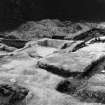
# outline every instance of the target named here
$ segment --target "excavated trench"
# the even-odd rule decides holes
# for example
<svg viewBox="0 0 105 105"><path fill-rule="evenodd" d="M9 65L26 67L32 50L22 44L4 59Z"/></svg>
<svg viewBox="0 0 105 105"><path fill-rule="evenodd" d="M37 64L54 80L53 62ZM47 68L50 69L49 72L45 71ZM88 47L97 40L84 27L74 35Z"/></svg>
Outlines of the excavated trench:
<svg viewBox="0 0 105 105"><path fill-rule="evenodd" d="M23 48L28 41L24 40L14 39L2 39L1 38L0 43L2 43L9 46L14 47L20 49L18 48Z"/></svg>
<svg viewBox="0 0 105 105"><path fill-rule="evenodd" d="M103 29L94 28L90 29L90 30L83 33L79 35L74 37L73 40L84 40L85 42L93 38L103 36L105 35L105 30Z"/></svg>

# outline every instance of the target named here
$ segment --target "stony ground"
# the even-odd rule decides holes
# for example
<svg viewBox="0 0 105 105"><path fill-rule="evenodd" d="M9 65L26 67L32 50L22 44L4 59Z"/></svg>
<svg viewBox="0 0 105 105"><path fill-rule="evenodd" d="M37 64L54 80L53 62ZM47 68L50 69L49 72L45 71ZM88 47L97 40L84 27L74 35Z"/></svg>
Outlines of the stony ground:
<svg viewBox="0 0 105 105"><path fill-rule="evenodd" d="M105 22L99 23L91 23L87 22L81 23L82 22L74 23L69 21L65 22L61 22L58 20L43 20L36 22L28 22L20 27L16 30L9 32L1 33L0 36L0 105L105 105Z"/></svg>

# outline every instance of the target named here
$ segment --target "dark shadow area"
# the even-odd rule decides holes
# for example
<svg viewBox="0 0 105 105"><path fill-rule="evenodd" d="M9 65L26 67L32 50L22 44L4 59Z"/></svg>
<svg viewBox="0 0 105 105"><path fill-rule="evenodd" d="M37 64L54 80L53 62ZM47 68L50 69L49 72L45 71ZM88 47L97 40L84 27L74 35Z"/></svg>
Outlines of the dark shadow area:
<svg viewBox="0 0 105 105"><path fill-rule="evenodd" d="M61 0L63 1L59 0L51 0L53 1L46 0L47 4L46 3L45 7L47 11L47 16L49 17L58 18L64 20L69 20L69 19L74 21L83 20L95 21L99 21L104 20L105 15L104 10L105 12L105 3L101 2L99 2L96 0Z"/></svg>
<svg viewBox="0 0 105 105"><path fill-rule="evenodd" d="M27 22L25 21L36 20L34 21L45 19L47 18L52 19L69 20L78 21L82 20L91 21L104 21L105 19L105 3L103 2L97 2L100 0L23 0L0 0L0 31L2 31L14 29L20 25L21 24Z"/></svg>
<svg viewBox="0 0 105 105"><path fill-rule="evenodd" d="M45 69L47 71L57 75L65 78L72 77L76 77L81 74L83 73L80 72L72 72L69 70L65 70L62 68L58 68L52 65L45 65L47 64L43 65L39 62L37 64L39 68Z"/></svg>
<svg viewBox="0 0 105 105"><path fill-rule="evenodd" d="M62 93L71 94L75 92L76 90L76 88L72 86L72 85L69 81L65 80L66 81L61 81L56 88L56 90Z"/></svg>
<svg viewBox="0 0 105 105"><path fill-rule="evenodd" d="M2 43L9 46L17 48L23 48L27 42L28 41L16 39L2 39L1 41L0 39L0 43Z"/></svg>

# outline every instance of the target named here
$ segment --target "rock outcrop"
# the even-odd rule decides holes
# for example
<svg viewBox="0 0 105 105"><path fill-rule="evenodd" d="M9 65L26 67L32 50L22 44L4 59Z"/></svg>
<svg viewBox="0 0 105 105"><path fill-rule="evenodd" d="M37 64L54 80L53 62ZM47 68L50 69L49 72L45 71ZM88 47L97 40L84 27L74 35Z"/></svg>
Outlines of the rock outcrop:
<svg viewBox="0 0 105 105"><path fill-rule="evenodd" d="M28 94L29 90L23 87L16 85L2 84L0 84L0 104L3 105L17 105L17 104L22 103L23 100L25 100L26 99L25 98ZM24 103L22 104L26 105L25 104L25 101L24 102ZM21 105L23 105L21 104L19 104Z"/></svg>

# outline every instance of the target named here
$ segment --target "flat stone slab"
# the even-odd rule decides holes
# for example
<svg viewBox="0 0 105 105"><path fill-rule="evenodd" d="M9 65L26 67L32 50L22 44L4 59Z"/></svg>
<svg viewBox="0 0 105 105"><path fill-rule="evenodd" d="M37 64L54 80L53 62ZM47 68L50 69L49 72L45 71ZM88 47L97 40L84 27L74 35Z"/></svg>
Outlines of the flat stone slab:
<svg viewBox="0 0 105 105"><path fill-rule="evenodd" d="M69 74L74 73L80 73L84 72L85 68L91 64L93 62L103 56L104 56L104 45L103 48L99 43L99 45L97 44L96 44L97 46L96 51L91 48L93 47L88 46L81 49L75 52L71 53L61 53L53 54L49 56L38 61L38 66L41 68L45 69L50 72L67 77L72 76ZM101 48L99 48L100 46L101 46Z"/></svg>

